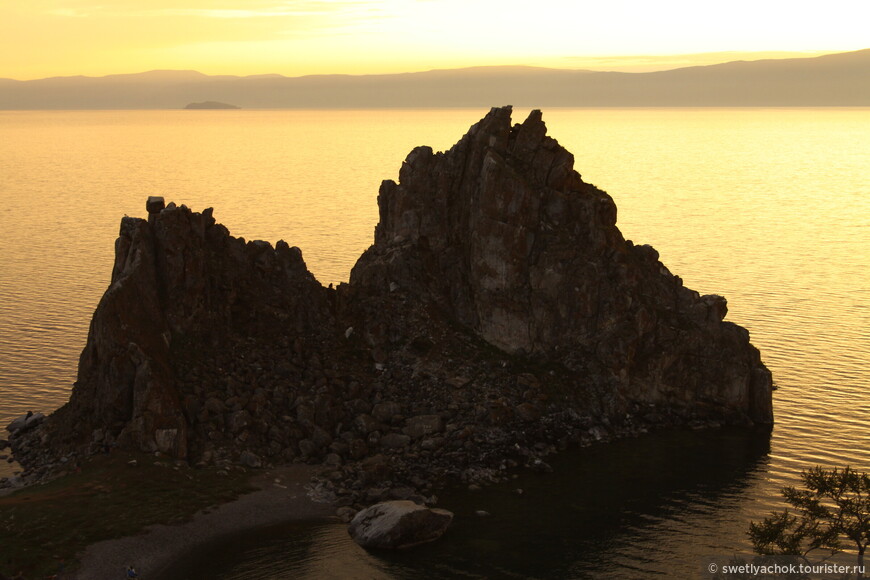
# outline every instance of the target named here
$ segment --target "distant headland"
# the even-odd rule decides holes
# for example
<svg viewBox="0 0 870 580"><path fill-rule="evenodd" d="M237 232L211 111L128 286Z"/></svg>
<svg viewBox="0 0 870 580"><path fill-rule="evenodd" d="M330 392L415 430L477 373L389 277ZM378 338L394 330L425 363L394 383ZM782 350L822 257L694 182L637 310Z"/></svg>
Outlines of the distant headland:
<svg viewBox="0 0 870 580"><path fill-rule="evenodd" d="M203 102L198 102L190 103L183 108L186 110L237 110L242 108L240 106L214 101L205 101Z"/></svg>
<svg viewBox="0 0 870 580"><path fill-rule="evenodd" d="M196 101L205 94L218 102L235 103L246 109L301 108L314 109L484 107L494 102L511 102L520 107L759 107L870 106L870 49L814 57L741 61L644 73L611 72L518 66L487 66L397 74L371 75L317 75L286 77L280 75L210 76L194 71L163 70L98 77L62 77L23 81L0 78L0 109L12 110L71 109L173 109L181 103Z"/></svg>

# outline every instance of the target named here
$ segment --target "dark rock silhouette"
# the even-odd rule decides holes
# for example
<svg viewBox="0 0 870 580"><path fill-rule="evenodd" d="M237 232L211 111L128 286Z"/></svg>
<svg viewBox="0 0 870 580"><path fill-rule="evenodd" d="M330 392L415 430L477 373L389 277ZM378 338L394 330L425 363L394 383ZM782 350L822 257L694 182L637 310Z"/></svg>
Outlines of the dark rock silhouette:
<svg viewBox="0 0 870 580"><path fill-rule="evenodd" d="M186 457L190 419L185 417L182 404L185 394L178 383L177 365L188 357L209 357L210 349L217 350L231 337L257 336L262 341L332 324L325 290L306 269L299 250L279 241L275 248L263 241L248 242L230 236L225 227L215 223L210 210L199 213L171 205L150 215L150 221L124 217L116 247L116 260L110 285L94 314L86 347L81 355L77 380L67 414L76 425L83 416L95 415L94 428L123 424L118 438L146 450L158 450L179 457ZM163 201L148 198L152 209Z"/></svg>
<svg viewBox="0 0 870 580"><path fill-rule="evenodd" d="M349 284L324 289L308 271L297 247L233 238L212 216L149 197L149 219L123 218L111 284L96 309L70 402L26 435L10 440L16 456L36 478L51 471L61 459L118 444L165 453L201 465L234 463L252 467L294 460L321 462L336 469L323 488L343 505L407 498L433 490L445 477L469 482L498 480L512 465L548 469L541 457L571 442L585 444L668 426L771 425L771 379L745 329L722 320L728 310L724 297L693 293L659 261L656 250L624 240L617 227L613 200L573 171L573 156L547 135L539 110L522 123L511 127L510 107L494 108L449 151L437 154L425 146L413 150L401 168L399 183L382 183L375 241L354 266Z"/></svg>
<svg viewBox="0 0 870 580"><path fill-rule="evenodd" d="M372 343L382 343L389 332L403 337L419 325L404 323L430 305L499 349L561 364L611 390L616 408L632 402L664 404L672 408L709 406L731 416L762 423L771 421L770 375L749 343L747 330L722 320L727 311L725 298L691 291L659 261L655 249L626 242L616 226L616 207L609 195L582 180L573 167L573 156L547 135L540 111L533 111L523 124L511 127L510 108L495 109L448 152L435 154L427 147L418 147L408 156L400 171L400 184L384 181L379 195L380 217L373 246L360 258L351 275L349 304L370 304L368 334ZM411 308L388 306L391 287L402 292Z"/></svg>

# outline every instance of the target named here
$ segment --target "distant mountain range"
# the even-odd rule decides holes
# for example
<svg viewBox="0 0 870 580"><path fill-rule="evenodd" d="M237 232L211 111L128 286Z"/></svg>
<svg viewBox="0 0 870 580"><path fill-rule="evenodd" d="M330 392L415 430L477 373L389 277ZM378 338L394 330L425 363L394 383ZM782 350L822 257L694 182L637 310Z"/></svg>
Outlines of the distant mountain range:
<svg viewBox="0 0 870 580"><path fill-rule="evenodd" d="M190 102L213 101L233 103L243 108L326 108L485 107L507 104L523 107L746 106L870 106L870 49L815 57L734 62L645 73L601 72L516 66L481 67L398 74L370 75L322 75L286 77L280 75L234 76L209 76L193 71L161 71L100 77L59 77L26 81L0 79L0 109L180 109Z"/></svg>

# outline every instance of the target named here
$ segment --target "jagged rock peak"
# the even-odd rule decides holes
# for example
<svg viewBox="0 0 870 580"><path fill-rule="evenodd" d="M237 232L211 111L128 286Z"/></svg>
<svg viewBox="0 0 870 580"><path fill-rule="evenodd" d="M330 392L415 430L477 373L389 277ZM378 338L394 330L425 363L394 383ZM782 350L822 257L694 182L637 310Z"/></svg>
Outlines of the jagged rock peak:
<svg viewBox="0 0 870 580"><path fill-rule="evenodd" d="M452 324L457 323L503 351L557 361L578 372L591 373L633 399L651 401L709 398L726 407L735 404L757 421L771 421L769 375L743 328L721 321L727 311L723 297L703 296L689 289L660 262L656 250L625 240L616 226L616 206L608 194L583 181L573 167L573 156L548 135L540 111L533 111L523 123L511 126L511 107L494 108L451 149L439 154L424 146L413 150L402 165L398 182L383 181L379 197L380 218L373 246L363 255L351 273L350 294L379 313L364 330L372 344L407 340L401 329L408 324L391 316L383 298L398 288L420 308L433 305Z"/></svg>
<svg viewBox="0 0 870 580"><path fill-rule="evenodd" d="M165 206L162 197L150 197L147 202L148 220L126 216L121 222L111 283L94 313L66 417L71 417L67 434L110 425L123 425L119 438L145 450L156 450L182 457L187 455L191 417L186 415L181 401L192 394L181 388L178 371L195 359L207 359L235 340L250 337L265 341L316 334L333 320L326 291L307 270L300 251L280 240L273 248L269 243L232 237L224 226L216 223L210 207L201 213L170 203Z"/></svg>
<svg viewBox="0 0 870 580"><path fill-rule="evenodd" d="M511 106L492 108L489 114L473 126L457 144L445 153L434 153L429 146L416 147L407 157L400 170L399 183L419 191L419 176L441 176L441 181L430 183L433 195L407 200L393 181L385 181L381 188L380 207L380 222L376 231L376 242L380 243L428 237L430 243L444 242L439 236L429 237L433 230L440 231L444 221L465 217L451 212L453 203L460 201L481 205L486 216L518 220L523 223L538 219L530 210L534 208L522 204L524 197L507 195L505 188L513 183L493 183L494 178L521 179L529 187L537 189L580 190L584 185L579 174L573 170L574 156L547 135L541 111L533 110L524 123L511 127ZM479 190L468 189L467 183L456 183L463 178L482 180ZM608 207L608 219L615 221L615 207L606 195L602 200ZM503 176L498 170L508 165L519 175ZM453 181L444 181L449 176Z"/></svg>
<svg viewBox="0 0 870 580"><path fill-rule="evenodd" d="M376 229L375 246L363 257L351 276L351 285L369 286L386 284L424 285L423 294L434 296L444 308L495 345L509 351L533 352L548 348L551 334L560 332L547 321L537 326L531 318L542 308L551 309L559 303L575 302L572 308L591 309L586 300L574 301L571 297L579 292L590 300L597 300L597 288L585 288L595 277L585 275L591 254L601 258L603 250L624 247L624 241L615 226L616 206L607 194L584 182L573 168L574 157L547 134L541 111L533 110L524 123L511 127L511 107L494 108L449 151L435 154L428 146L413 149L402 166L398 182L384 181L379 195L380 221ZM426 272L393 272L390 281L372 279L383 276L380 269L369 266L379 255L399 251L426 255ZM576 319L567 312L552 314L561 319Z"/></svg>

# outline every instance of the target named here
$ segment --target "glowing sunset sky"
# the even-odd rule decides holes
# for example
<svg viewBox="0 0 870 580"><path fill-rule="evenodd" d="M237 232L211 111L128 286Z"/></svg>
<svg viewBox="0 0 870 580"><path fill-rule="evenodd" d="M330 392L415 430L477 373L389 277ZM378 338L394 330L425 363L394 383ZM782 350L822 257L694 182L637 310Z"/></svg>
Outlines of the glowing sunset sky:
<svg viewBox="0 0 870 580"><path fill-rule="evenodd" d="M160 69L194 69L209 74L249 74L276 73L292 76L317 73L365 73L399 72L481 65L520 64L557 67L644 70L742 58L762 58L772 51L804 52L808 55L868 48L870 4L867 0L828 0L824 3L783 0L735 0L719 2L692 0L631 1L627 0L337 0L1 0L0 5L0 77L23 79L83 74L92 76ZM686 55L734 50L735 54L663 60L657 55ZM637 58L613 60L614 55Z"/></svg>

